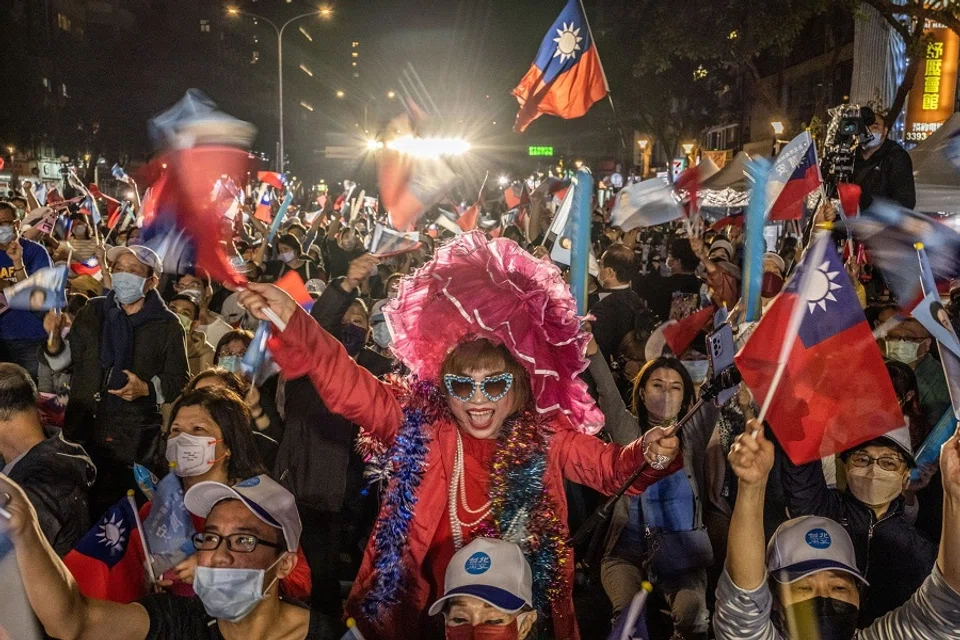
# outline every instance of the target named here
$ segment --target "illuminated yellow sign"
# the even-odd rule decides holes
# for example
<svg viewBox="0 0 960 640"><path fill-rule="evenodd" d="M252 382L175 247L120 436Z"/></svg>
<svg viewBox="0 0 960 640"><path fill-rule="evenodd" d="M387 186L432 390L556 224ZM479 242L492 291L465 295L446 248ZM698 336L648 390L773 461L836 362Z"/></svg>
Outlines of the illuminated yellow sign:
<svg viewBox="0 0 960 640"><path fill-rule="evenodd" d="M909 98L906 119L905 137L907 141L918 142L927 138L932 132L936 131L953 112L960 54L960 36L941 24L927 21L925 33L928 39Z"/></svg>

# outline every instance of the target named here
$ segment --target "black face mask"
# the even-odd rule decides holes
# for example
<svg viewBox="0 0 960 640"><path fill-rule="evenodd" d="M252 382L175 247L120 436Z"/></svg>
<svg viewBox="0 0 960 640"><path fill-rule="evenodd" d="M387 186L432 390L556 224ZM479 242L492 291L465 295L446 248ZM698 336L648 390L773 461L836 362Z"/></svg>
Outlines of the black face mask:
<svg viewBox="0 0 960 640"><path fill-rule="evenodd" d="M364 329L353 324L344 324L334 329L331 333L335 338L343 344L348 354L352 357L356 357L362 350L365 345L367 337L367 331Z"/></svg>
<svg viewBox="0 0 960 640"><path fill-rule="evenodd" d="M782 626L789 638L796 640L818 639L823 640L850 640L854 637L858 615L858 608L854 605L832 598L816 597L786 607L781 610Z"/></svg>

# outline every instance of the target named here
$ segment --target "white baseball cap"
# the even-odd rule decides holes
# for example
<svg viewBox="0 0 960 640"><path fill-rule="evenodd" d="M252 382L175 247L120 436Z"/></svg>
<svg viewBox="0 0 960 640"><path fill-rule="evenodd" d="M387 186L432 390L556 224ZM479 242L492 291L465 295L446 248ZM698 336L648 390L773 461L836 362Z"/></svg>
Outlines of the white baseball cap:
<svg viewBox="0 0 960 640"><path fill-rule="evenodd" d="M128 246L116 246L109 249L105 255L107 262L111 265L115 263L123 253L128 252L133 253L137 260L146 266L150 267L155 275L159 277L162 272L163 263L157 253L147 246L141 245L132 245Z"/></svg>
<svg viewBox="0 0 960 640"><path fill-rule="evenodd" d="M240 500L255 515L264 522L282 531L289 552L297 552L302 526L293 494L265 474L262 474L242 481L232 487L221 483L212 481L201 482L190 488L184 496L184 504L190 512L200 517L207 518L214 506L223 500L234 499Z"/></svg>
<svg viewBox="0 0 960 640"><path fill-rule="evenodd" d="M447 567L445 575L444 595L429 608L429 615L433 616L440 612L446 600L462 595L474 597L508 613L517 613L525 606L532 606L532 571L521 550L516 544L501 540L488 538L477 538L461 549L454 555Z"/></svg>
<svg viewBox="0 0 960 640"><path fill-rule="evenodd" d="M864 583L869 584L857 568L854 546L846 530L834 520L816 516L803 516L783 523L773 535L767 547L766 558L767 568L774 579L783 584L790 584L819 571L835 570L847 573Z"/></svg>

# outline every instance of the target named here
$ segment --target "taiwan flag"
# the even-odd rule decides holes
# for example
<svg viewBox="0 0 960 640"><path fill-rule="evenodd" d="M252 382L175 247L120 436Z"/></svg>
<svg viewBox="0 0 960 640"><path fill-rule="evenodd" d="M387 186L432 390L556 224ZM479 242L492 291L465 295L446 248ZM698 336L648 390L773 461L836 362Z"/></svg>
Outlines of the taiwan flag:
<svg viewBox="0 0 960 640"><path fill-rule="evenodd" d="M800 220L804 215L804 198L821 187L823 183L817 158L816 149L809 132L805 131L789 142L777 157L767 182L767 204L769 208L766 217L767 221L788 220Z"/></svg>
<svg viewBox="0 0 960 640"><path fill-rule="evenodd" d="M608 95L608 88L597 50L592 38L580 0L569 0L564 8L542 41L534 62L527 73L513 91L521 107L514 126L516 132L523 132L532 121L544 114L552 115L567 119L582 117L594 103Z"/></svg>
<svg viewBox="0 0 960 640"><path fill-rule="evenodd" d="M130 498L124 497L104 514L94 527L78 540L74 548L62 560L75 579L82 594L87 597L122 603L132 602L140 598L143 592L143 552L130 542L132 533L138 528Z"/></svg>
<svg viewBox="0 0 960 640"><path fill-rule="evenodd" d="M782 345L787 346L786 363L770 404L767 420L790 459L798 465L841 452L903 426L904 419L883 359L840 258L830 243L829 233L825 233L815 241L824 244L823 258L810 264L815 247L811 248L795 276L763 315L754 332L736 357L735 362L745 382L759 403L764 403L777 375ZM794 321L794 310L798 312L799 326Z"/></svg>

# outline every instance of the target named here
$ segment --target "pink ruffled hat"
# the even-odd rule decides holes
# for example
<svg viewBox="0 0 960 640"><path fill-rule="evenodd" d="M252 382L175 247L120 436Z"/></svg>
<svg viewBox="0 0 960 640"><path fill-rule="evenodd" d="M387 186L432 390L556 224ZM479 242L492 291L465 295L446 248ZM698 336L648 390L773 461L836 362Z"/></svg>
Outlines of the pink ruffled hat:
<svg viewBox="0 0 960 640"><path fill-rule="evenodd" d="M462 235L436 252L434 259L401 281L398 297L383 307L384 316L393 337L392 351L420 379L438 383L442 363L450 352L468 336L484 338L505 346L529 374L537 412L543 414L560 411L576 429L589 434L599 431L605 419L578 375L589 366L584 354L590 335L582 330L575 302L558 268L527 253L511 240L500 238L488 242L481 231L473 231Z"/></svg>

